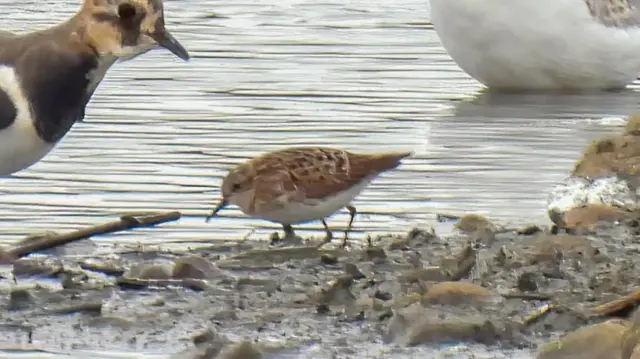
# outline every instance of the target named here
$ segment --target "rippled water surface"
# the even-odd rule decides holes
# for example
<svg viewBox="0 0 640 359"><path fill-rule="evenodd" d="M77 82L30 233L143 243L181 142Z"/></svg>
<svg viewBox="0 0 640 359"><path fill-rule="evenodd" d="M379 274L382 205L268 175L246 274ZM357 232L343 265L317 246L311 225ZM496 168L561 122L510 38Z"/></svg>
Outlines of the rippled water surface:
<svg viewBox="0 0 640 359"><path fill-rule="evenodd" d="M201 242L223 238L241 238L254 228L258 238L278 227L269 223L245 218L235 208L228 208L220 217L206 225L203 217L218 198L221 178L231 165L264 151L295 145L331 145L359 152L387 150L412 150L416 154L396 171L383 175L354 202L363 215L356 219L356 230L362 233L401 231L414 224L432 224L436 213L474 211L506 223L546 222L545 203L549 189L564 178L584 145L595 137L616 130L622 122L617 118L638 108L636 91L595 95L485 95L478 84L460 71L442 48L430 23L427 0L370 1L366 0L243 0L235 1L175 0L165 2L168 29L189 49L194 59L186 64L162 49L114 67L93 97L85 117L48 157L33 167L1 182L0 227L3 241L10 242L32 231L72 229L85 224L94 224L119 213L142 210L181 210L185 216L181 221L158 228L100 237L98 243L106 245L116 242L156 244ZM78 8L78 0L16 1L0 0L2 29L20 31L44 27L63 20ZM330 220L331 225L342 229L348 217L342 212ZM318 223L303 228L317 231Z"/></svg>

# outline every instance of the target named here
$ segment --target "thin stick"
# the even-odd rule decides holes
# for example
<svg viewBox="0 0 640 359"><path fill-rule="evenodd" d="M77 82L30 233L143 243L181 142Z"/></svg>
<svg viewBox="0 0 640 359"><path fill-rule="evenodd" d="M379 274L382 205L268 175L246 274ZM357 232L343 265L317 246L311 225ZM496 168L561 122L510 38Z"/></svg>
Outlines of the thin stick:
<svg viewBox="0 0 640 359"><path fill-rule="evenodd" d="M129 215L121 216L120 219L88 227L65 233L48 235L43 237L15 247L7 251L15 259L26 256L31 253L57 247L72 242L89 238L95 235L105 234L137 228L149 227L164 223L178 220L181 216L181 212L173 211L151 215L136 217Z"/></svg>
<svg viewBox="0 0 640 359"><path fill-rule="evenodd" d="M595 307L590 310L592 316L602 316L613 315L617 312L631 309L639 303L640 303L640 290L636 290L636 291L628 295L618 299L613 300Z"/></svg>

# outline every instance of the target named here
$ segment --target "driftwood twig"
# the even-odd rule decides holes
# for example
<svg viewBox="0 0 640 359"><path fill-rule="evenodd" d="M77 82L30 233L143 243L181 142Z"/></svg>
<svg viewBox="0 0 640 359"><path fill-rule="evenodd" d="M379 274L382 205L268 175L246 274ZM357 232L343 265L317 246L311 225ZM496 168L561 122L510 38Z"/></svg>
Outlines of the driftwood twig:
<svg viewBox="0 0 640 359"><path fill-rule="evenodd" d="M631 311L640 301L640 290L637 290L632 293L619 299L613 300L593 308L590 311L592 316L616 316L616 314L623 312Z"/></svg>
<svg viewBox="0 0 640 359"><path fill-rule="evenodd" d="M516 299L529 300L536 301L534 300L544 301L552 299L552 295L548 294L538 293L513 292L508 292L510 293L505 293L501 294L503 298L510 299Z"/></svg>
<svg viewBox="0 0 640 359"><path fill-rule="evenodd" d="M555 308L552 304L546 304L538 308L532 313L524 317L522 321L524 325L530 325L537 321L552 310Z"/></svg>
<svg viewBox="0 0 640 359"><path fill-rule="evenodd" d="M210 287L207 281L193 278L175 279L145 279L124 277L123 276L116 278L116 283L120 288L135 289L144 289L150 287L162 287L177 286L187 288L196 291L204 291L209 289Z"/></svg>
<svg viewBox="0 0 640 359"><path fill-rule="evenodd" d="M175 211L135 217L131 215L123 215L117 220L111 221L97 225L84 228L65 233L46 235L40 238L19 245L5 251L11 256L16 259L26 256L31 253L57 247L72 242L89 238L95 235L105 234L137 228L146 227L150 227L159 224L178 220L181 216L180 212Z"/></svg>

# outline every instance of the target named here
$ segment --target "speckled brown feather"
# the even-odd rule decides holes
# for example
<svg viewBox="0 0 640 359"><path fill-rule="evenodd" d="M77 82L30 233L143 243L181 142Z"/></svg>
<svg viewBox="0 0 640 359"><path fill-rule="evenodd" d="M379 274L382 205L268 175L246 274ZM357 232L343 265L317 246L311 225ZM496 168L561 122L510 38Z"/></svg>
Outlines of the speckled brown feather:
<svg viewBox="0 0 640 359"><path fill-rule="evenodd" d="M255 194L251 212L258 212L281 207L289 201L316 201L345 190L363 181L388 170L394 169L400 164L400 160L410 155L410 152L369 154L355 154L343 150L324 147L295 147L269 153L253 159L242 165L252 167Z"/></svg>

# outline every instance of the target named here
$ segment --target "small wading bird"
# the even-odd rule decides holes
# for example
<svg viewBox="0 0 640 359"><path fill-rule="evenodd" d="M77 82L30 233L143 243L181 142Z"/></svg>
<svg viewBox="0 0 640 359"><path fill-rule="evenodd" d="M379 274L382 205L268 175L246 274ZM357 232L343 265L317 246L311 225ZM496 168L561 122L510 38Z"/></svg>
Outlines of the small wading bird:
<svg viewBox="0 0 640 359"><path fill-rule="evenodd" d="M608 90L621 89L635 80L640 70L640 0L430 0L430 15L437 34L447 52L464 72L491 89L512 91L541 90Z"/></svg>
<svg viewBox="0 0 640 359"><path fill-rule="evenodd" d="M286 239L296 238L291 225L312 221L321 220L326 233L324 245L332 239L332 233L326 223L325 219L346 206L350 213L350 219L344 234L343 246L346 246L356 210L350 203L371 181L383 172L394 169L400 165L402 159L409 156L410 152L395 153L355 154L343 150L323 147L294 147L267 153L252 159L233 168L223 179L221 201L207 218L207 222L229 203L238 206L245 215L283 224Z"/></svg>
<svg viewBox="0 0 640 359"><path fill-rule="evenodd" d="M85 0L79 12L62 24L44 30L19 35L0 30L0 176L5 176L29 167L44 157L69 130L75 122L83 120L87 103L109 68L118 60L128 60L159 46L164 47L185 61L189 59L188 51L165 29L162 0Z"/></svg>

